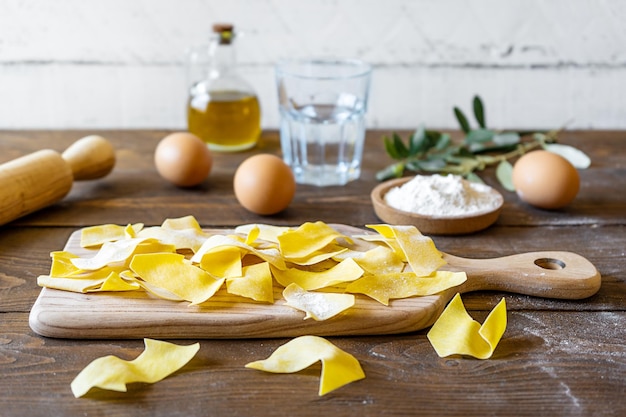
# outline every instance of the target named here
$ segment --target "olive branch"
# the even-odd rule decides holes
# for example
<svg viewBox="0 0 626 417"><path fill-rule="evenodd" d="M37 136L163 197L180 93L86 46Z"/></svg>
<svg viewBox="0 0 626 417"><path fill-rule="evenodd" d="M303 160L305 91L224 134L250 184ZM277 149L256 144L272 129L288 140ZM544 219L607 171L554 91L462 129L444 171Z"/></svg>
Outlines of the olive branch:
<svg viewBox="0 0 626 417"><path fill-rule="evenodd" d="M406 171L459 175L473 182L484 182L475 172L484 170L486 167L496 165L496 176L503 187L510 191L514 190L511 179L513 167L510 161L535 148L543 148L556 153L567 153L570 158L573 153L579 158L574 165L580 168L586 168L585 161L581 162L580 158L588 158L577 149L564 145L552 146L557 140L558 135L563 129L544 131L503 131L487 128L484 105L480 97L475 95L472 102L473 113L477 126L473 128L462 110L456 106L452 109L464 136L460 142L454 142L449 133L426 129L423 124L405 140L393 131L391 137L383 136L385 151L395 162L377 173L376 178L380 181L403 176Z"/></svg>

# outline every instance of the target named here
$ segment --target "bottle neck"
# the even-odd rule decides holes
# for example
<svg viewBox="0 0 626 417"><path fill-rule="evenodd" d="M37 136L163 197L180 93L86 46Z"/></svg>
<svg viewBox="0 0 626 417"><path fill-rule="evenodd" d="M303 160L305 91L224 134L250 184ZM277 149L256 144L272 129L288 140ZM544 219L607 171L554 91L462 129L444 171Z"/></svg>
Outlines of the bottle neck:
<svg viewBox="0 0 626 417"><path fill-rule="evenodd" d="M211 57L211 63L210 67L211 75L221 75L230 73L235 71L236 65L236 60L235 47L232 39L228 42L223 42L218 34L212 39L209 52Z"/></svg>

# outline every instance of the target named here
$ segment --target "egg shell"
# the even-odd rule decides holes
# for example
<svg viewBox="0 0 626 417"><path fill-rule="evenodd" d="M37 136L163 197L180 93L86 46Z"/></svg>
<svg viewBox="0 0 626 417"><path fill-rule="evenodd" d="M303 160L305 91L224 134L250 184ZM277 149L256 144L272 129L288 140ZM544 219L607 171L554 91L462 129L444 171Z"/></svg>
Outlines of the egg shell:
<svg viewBox="0 0 626 417"><path fill-rule="evenodd" d="M265 215L275 214L287 208L295 195L296 185L294 176L288 165L284 163L282 159L272 154L259 154L248 158L240 164L235 173L233 184L236 198L243 207L256 214Z"/></svg>
<svg viewBox="0 0 626 417"><path fill-rule="evenodd" d="M580 183L580 178L576 169L569 161L557 154L543 150L536 150L523 155L514 165L512 176L513 184L520 199L534 206L545 209L556 209L564 207L573 201L579 191Z"/></svg>
<svg viewBox="0 0 626 417"><path fill-rule="evenodd" d="M157 146L155 151L154 160L157 171L163 178L180 187L191 187L200 184L206 179L210 172L212 167L212 155L206 144L199 137L187 132L177 132L169 135L162 139Z"/></svg>

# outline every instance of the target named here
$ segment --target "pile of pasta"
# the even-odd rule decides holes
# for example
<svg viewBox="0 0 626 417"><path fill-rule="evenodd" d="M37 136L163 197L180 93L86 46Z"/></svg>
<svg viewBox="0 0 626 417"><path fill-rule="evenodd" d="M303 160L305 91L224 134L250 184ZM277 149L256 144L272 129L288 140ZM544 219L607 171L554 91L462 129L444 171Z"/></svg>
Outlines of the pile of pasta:
<svg viewBox="0 0 626 417"><path fill-rule="evenodd" d="M146 291L154 296L178 302L187 302L192 306L211 302L211 298L220 290L244 300L271 304L275 303L275 287L281 288L285 304L304 312L306 318L326 320L354 306L356 294L361 294L388 306L392 299L431 295L461 284L467 279L465 273L438 270L446 263L430 237L422 235L414 226L369 225L370 232L349 236L321 221L304 223L297 227L288 227L259 224L242 225L224 233L206 232L192 215L186 217L166 219L160 226L146 227L142 224L117 225L109 224L86 227L80 233L81 252L56 251L51 253L52 263L49 275L38 276L38 286L76 292Z"/></svg>

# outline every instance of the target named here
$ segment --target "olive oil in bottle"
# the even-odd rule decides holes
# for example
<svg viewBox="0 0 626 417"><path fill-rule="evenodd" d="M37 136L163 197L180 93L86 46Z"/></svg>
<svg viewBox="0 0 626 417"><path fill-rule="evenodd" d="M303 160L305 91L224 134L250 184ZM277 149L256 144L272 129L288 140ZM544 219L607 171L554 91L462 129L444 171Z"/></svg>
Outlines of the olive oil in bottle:
<svg viewBox="0 0 626 417"><path fill-rule="evenodd" d="M213 28L214 34L209 45L203 53L207 54L206 67L202 72L202 79L191 82L187 107L187 116L188 130L206 142L210 149L217 151L239 151L255 147L261 132L261 113L258 99L252 87L236 73L234 35L233 26L229 24L216 24Z"/></svg>

